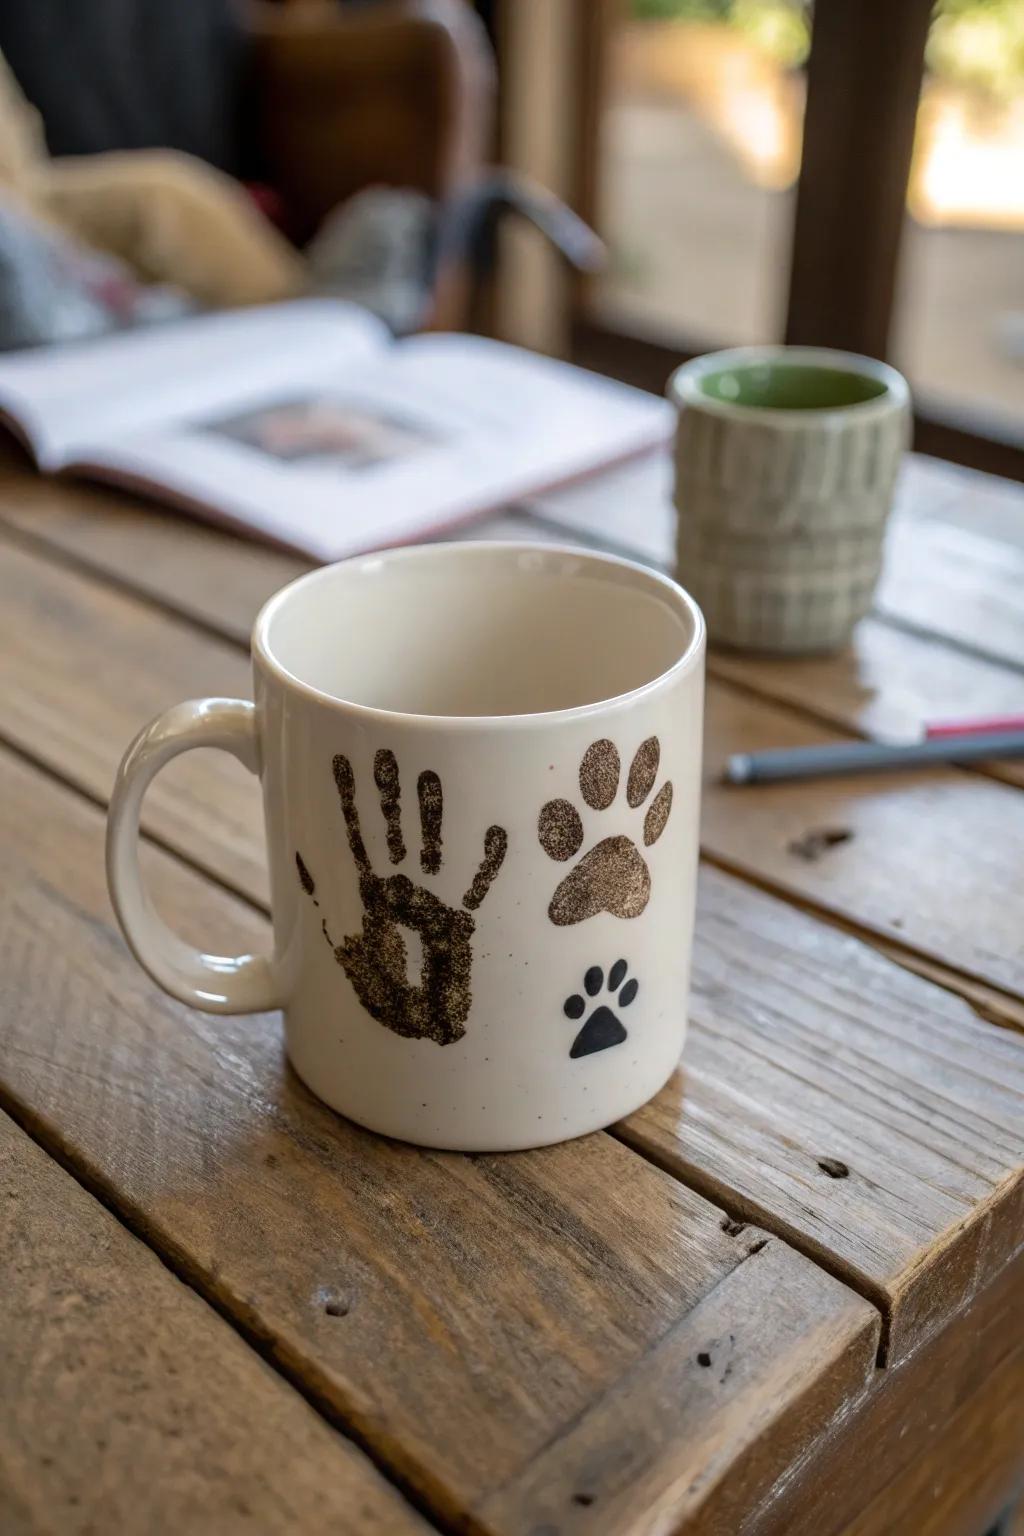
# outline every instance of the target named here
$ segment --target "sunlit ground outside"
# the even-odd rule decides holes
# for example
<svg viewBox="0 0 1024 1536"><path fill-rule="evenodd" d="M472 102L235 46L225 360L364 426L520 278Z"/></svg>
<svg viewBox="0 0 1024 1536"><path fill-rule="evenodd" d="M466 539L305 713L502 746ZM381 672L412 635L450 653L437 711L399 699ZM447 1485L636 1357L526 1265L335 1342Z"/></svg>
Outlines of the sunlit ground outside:
<svg viewBox="0 0 1024 1536"><path fill-rule="evenodd" d="M614 40L602 133L602 223L614 257L601 297L617 312L659 335L726 345L777 339L782 333L789 242L801 141L808 23L801 6L763 0L635 0L641 15L620 28ZM915 147L894 339L894 356L919 389L941 402L991 411L1019 430L1024 420L1024 0L948 0L933 23ZM685 11L684 19L650 17L649 12Z"/></svg>

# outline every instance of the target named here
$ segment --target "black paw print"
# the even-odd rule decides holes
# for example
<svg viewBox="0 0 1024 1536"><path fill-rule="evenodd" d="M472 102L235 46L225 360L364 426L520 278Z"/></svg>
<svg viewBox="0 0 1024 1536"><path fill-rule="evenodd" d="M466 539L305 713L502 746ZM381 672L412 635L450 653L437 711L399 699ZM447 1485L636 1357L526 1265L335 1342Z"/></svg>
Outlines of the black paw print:
<svg viewBox="0 0 1024 1536"><path fill-rule="evenodd" d="M569 1053L571 1058L576 1059L621 1044L627 1037L627 1031L622 1022L607 1004L602 1003L595 1007L586 1019L576 1036ZM617 995L618 1008L625 1008L633 1002L638 992L638 982L635 978L626 980L628 965L624 959L619 959L612 966L607 978L608 992ZM588 998L595 998L604 984L605 978L602 968L596 965L589 968L585 974L583 985ZM573 994L564 1002L564 1012L569 1019L578 1020L585 1014L588 1004L586 998L579 994Z"/></svg>

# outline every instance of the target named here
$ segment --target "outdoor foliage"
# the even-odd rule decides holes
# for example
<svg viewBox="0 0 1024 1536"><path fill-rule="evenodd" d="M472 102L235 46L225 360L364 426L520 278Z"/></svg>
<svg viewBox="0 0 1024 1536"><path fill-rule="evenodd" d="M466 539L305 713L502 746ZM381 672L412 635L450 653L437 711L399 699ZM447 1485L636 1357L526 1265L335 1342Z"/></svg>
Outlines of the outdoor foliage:
<svg viewBox="0 0 1024 1536"><path fill-rule="evenodd" d="M929 70L940 77L1004 100L1024 90L1024 0L938 0L927 46L926 60ZM637 19L719 22L743 31L765 52L789 69L803 63L810 48L812 0L632 0L632 13Z"/></svg>
<svg viewBox="0 0 1024 1536"><path fill-rule="evenodd" d="M973 87L988 95L1004 99L1024 90L1024 0L941 0L931 29L926 56L929 68L942 77Z"/></svg>
<svg viewBox="0 0 1024 1536"><path fill-rule="evenodd" d="M633 14L637 19L722 22L744 32L764 51L785 67L796 67L805 60L810 44L809 0L633 0Z"/></svg>

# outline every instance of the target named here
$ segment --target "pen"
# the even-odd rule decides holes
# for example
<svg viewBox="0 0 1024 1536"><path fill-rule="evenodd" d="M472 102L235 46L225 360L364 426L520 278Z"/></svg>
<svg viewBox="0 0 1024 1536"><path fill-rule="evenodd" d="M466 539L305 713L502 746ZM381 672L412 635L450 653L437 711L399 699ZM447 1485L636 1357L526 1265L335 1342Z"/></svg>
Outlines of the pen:
<svg viewBox="0 0 1024 1536"><path fill-rule="evenodd" d="M847 741L729 756L724 775L725 781L734 784L761 783L943 763L952 764L1024 754L1024 730L961 737L939 737L903 744L892 744L869 741Z"/></svg>

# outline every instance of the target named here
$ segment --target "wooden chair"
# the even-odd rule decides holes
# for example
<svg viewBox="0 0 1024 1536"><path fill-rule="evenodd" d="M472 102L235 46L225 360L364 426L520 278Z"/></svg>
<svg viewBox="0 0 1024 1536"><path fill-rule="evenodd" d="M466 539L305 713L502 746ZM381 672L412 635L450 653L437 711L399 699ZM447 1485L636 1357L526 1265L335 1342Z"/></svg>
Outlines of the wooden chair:
<svg viewBox="0 0 1024 1536"><path fill-rule="evenodd" d="M494 91L494 67L486 34L465 0L393 0L348 10L326 1L289 7L253 3L248 13L251 42L251 75L245 104L262 176L285 197L297 240L308 238L329 210L362 188L375 183L415 188L447 204L479 177L490 134Z"/></svg>
<svg viewBox="0 0 1024 1536"><path fill-rule="evenodd" d="M417 188L442 204L432 325L438 328L490 329L497 226L511 212L534 222L577 270L595 270L603 261L603 247L587 226L554 197L504 172L483 169L491 133L495 73L487 36L465 0L393 0L350 11L325 0L283 6L264 2L251 10L254 68L251 99L263 174L284 195L300 241L310 235L328 210L361 188L374 183Z"/></svg>
<svg viewBox="0 0 1024 1536"><path fill-rule="evenodd" d="M289 235L301 246L329 211L365 187L376 185L415 189L435 200L439 209L433 264L433 326L485 328L497 222L509 209L531 218L578 265L592 265L601 246L561 203L484 166L491 140L495 83L494 61L484 27L465 0L385 0L349 7L327 0L282 5L268 0L192 0L178 11L161 0L92 0L84 7L71 0L0 0L0 47L23 90L41 113L51 151L58 157L155 147L186 151L241 179L269 189Z"/></svg>

